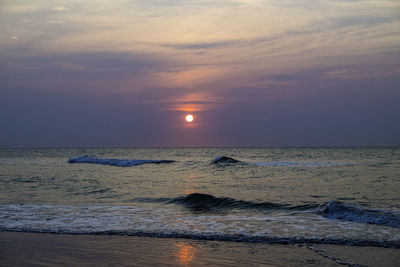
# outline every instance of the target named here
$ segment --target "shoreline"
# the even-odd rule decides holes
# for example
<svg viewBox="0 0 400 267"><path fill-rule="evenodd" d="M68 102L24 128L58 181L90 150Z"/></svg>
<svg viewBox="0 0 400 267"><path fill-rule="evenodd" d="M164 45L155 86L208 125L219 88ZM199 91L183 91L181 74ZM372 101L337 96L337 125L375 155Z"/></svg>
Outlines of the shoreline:
<svg viewBox="0 0 400 267"><path fill-rule="evenodd" d="M1 231L0 236L0 266L9 266L35 265L58 266L98 265L103 266L113 265L132 266L253 266L305 266L309 265L318 266L400 266L400 249L375 247L365 247L334 245L291 245L256 243L246 243L226 241L211 241L169 238L122 236L108 235L78 235L39 233L13 232Z"/></svg>

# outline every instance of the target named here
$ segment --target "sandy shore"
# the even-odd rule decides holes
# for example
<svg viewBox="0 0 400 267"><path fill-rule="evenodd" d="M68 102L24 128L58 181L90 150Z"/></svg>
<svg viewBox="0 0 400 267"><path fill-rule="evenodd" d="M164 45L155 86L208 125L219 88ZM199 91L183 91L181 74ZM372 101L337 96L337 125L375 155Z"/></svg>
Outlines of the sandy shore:
<svg viewBox="0 0 400 267"><path fill-rule="evenodd" d="M202 241L179 239L117 236L71 235L61 235L34 233L0 232L0 266L52 266L56 265L69 266L87 265L96 266L163 266L308 266L340 266L351 264L355 266L400 266L400 249L393 249L366 247L356 247L325 245L304 246L292 245L255 244L232 242Z"/></svg>

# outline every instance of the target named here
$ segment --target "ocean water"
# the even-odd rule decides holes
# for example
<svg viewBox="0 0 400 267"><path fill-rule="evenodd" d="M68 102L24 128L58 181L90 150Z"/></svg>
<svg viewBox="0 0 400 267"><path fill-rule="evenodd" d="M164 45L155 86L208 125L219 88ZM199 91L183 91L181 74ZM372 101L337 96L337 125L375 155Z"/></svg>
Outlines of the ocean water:
<svg viewBox="0 0 400 267"><path fill-rule="evenodd" d="M188 238L202 240L226 240L242 242L260 242L290 244L340 244L358 246L400 247L400 148L178 148L124 149L120 148L74 149L0 149L0 230L10 231L79 234L105 234Z"/></svg>

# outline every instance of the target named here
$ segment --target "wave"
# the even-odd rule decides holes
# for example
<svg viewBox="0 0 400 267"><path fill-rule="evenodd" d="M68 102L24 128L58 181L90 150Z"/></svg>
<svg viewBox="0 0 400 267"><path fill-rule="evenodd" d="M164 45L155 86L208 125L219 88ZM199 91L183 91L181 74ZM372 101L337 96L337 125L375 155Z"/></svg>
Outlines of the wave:
<svg viewBox="0 0 400 267"><path fill-rule="evenodd" d="M327 162L301 162L279 161L255 162L244 162L230 157L224 156L219 156L211 161L211 164L217 165L232 164L242 164L262 166L273 167L319 167L337 165L337 163ZM96 164L117 166L122 167L127 167L136 166L144 164L154 164L169 163L176 162L173 160L150 160L128 159L107 159L92 157L85 155L83 156L72 157L67 161L70 163L87 163Z"/></svg>
<svg viewBox="0 0 400 267"><path fill-rule="evenodd" d="M211 164L215 164L228 163L242 163L242 162L233 158L225 156L219 156L217 157L211 161Z"/></svg>
<svg viewBox="0 0 400 267"><path fill-rule="evenodd" d="M365 209L338 201L333 201L323 204L312 204L298 205L282 204L266 202L254 202L241 200L237 200L233 198L225 197L217 197L207 194L197 193L193 193L188 195L177 197L169 200L163 199L159 200L168 204L178 204L193 211L201 211L205 212L210 211L227 211L233 209L271 211L275 210L300 212L303 211L312 212L321 215L326 218L344 221L349 221L361 223L384 225L397 228L400 228L400 214L396 214L395 212L386 210L379 210Z"/></svg>
<svg viewBox="0 0 400 267"><path fill-rule="evenodd" d="M203 240L221 240L252 243L257 242L292 244L312 243L317 244L334 244L360 246L379 246L400 248L400 229L375 225L368 225L343 223L328 219L315 213L303 213L267 214L253 213L217 214L190 214L169 208L149 208L138 206L71 205L33 204L0 204L0 231L36 232L64 234L126 235L137 236L184 238Z"/></svg>
<svg viewBox="0 0 400 267"><path fill-rule="evenodd" d="M252 163L258 166L277 167L324 167L338 165L338 163L330 162L302 162L284 161L269 161L265 162L254 162Z"/></svg>
<svg viewBox="0 0 400 267"><path fill-rule="evenodd" d="M145 160L129 159L131 160L125 159L105 159L92 157L85 155L86 156L71 157L68 162L71 163L88 163L95 164L108 165L122 167L127 167L136 166L144 164L152 164L171 163L176 161L170 160Z"/></svg>
<svg viewBox="0 0 400 267"><path fill-rule="evenodd" d="M341 163L329 162L307 162L285 161L270 161L248 162L244 162L230 157L224 156L219 156L217 157L211 161L211 164L230 164L237 163L253 165L259 166L274 167L323 167L332 166L340 164Z"/></svg>
<svg viewBox="0 0 400 267"><path fill-rule="evenodd" d="M0 231L38 233L57 234L80 235L107 235L126 236L145 237L168 238L178 238L194 240L219 241L224 241L250 243L263 243L289 245L306 245L313 244L336 245L355 246L392 248L400 249L400 242L394 241L369 240L353 238L326 238L312 237L290 236L285 237L275 236L261 236L241 234L221 234L199 233L186 233L178 231L163 232L161 231L145 231L141 230L137 231L118 231L113 230L107 231L70 231L66 229L52 230L36 230L28 228L24 229L8 229L0 226Z"/></svg>
<svg viewBox="0 0 400 267"><path fill-rule="evenodd" d="M255 209L267 211L270 210L305 210L318 207L320 205L311 205L293 206L286 204L281 204L266 202L253 202L241 200L237 200L233 198L225 197L217 197L207 194L197 193L193 193L188 195L184 196L177 197L163 202L166 203L179 204L189 209L195 211L220 211L234 209Z"/></svg>
<svg viewBox="0 0 400 267"><path fill-rule="evenodd" d="M337 201L331 201L323 206L319 213L323 216L332 219L340 220L345 221L349 221L363 223L376 224L389 226L393 227L400 228L400 214L397 214L391 211L384 210L380 210L366 209L341 202Z"/></svg>

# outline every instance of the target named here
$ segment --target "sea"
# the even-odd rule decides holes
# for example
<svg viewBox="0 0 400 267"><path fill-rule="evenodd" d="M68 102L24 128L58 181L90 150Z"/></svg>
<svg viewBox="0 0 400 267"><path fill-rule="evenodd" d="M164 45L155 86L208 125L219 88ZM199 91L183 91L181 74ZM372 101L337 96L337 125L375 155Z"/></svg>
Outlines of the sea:
<svg viewBox="0 0 400 267"><path fill-rule="evenodd" d="M370 246L400 248L400 147L303 147L299 148L70 148L38 149L0 149L0 231L32 232L64 234L113 235L213 240L256 243L301 244L333 244L355 246Z"/></svg>

